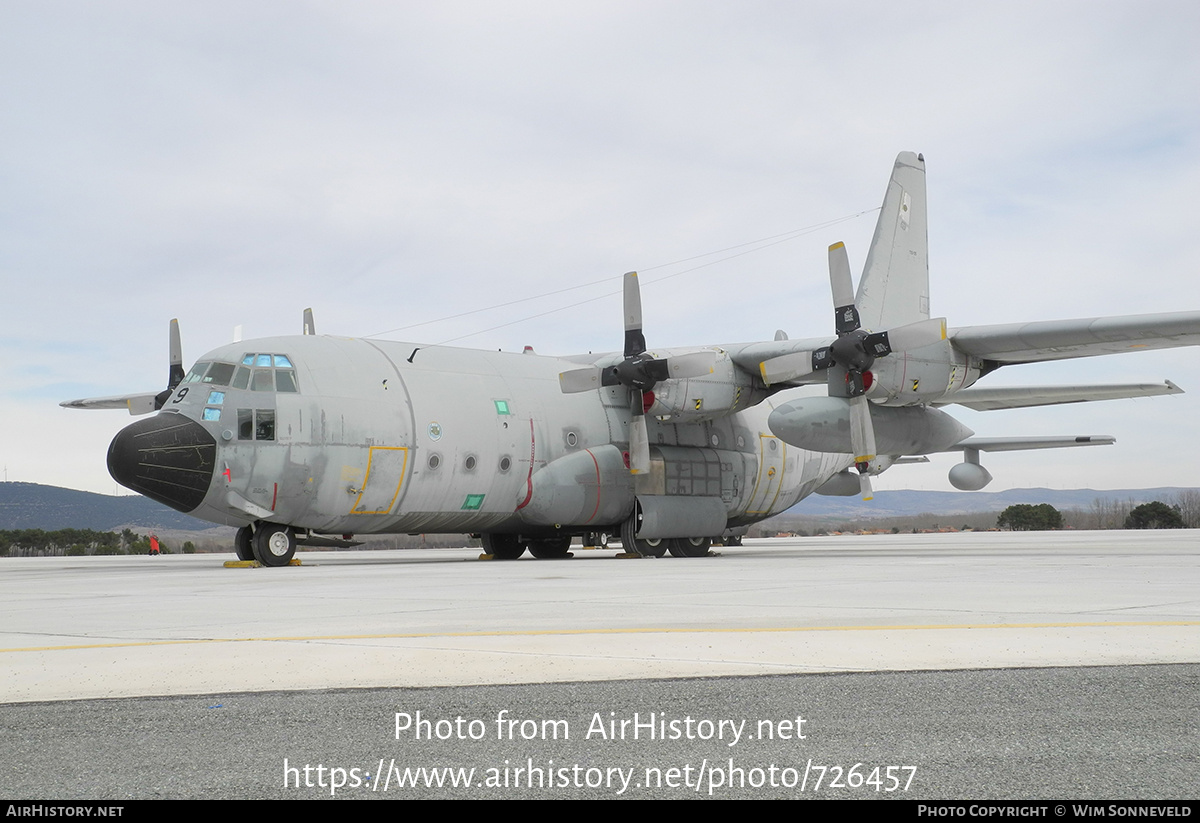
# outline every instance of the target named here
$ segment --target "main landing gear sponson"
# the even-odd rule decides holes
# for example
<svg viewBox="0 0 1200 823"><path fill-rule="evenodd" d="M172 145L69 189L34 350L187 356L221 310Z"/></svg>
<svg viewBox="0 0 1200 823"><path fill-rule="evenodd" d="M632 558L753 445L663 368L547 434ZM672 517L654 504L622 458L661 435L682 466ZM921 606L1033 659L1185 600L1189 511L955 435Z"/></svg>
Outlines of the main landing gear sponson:
<svg viewBox="0 0 1200 823"><path fill-rule="evenodd" d="M670 541L666 539L638 539L634 536L637 527L635 518L631 516L621 525L621 540L626 552L633 553L648 557L663 557L668 550Z"/></svg>

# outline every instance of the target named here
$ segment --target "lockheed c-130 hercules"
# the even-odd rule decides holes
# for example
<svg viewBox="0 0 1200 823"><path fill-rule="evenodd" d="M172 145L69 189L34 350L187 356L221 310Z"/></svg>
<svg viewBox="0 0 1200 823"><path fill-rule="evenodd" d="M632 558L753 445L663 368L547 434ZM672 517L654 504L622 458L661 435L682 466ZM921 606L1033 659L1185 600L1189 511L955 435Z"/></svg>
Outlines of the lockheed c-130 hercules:
<svg viewBox="0 0 1200 823"><path fill-rule="evenodd" d="M1179 393L1174 383L973 388L976 380L1004 365L1200 344L1200 312L946 328L945 319L929 317L924 157L905 151L896 160L857 292L842 243L828 249L835 333L815 338L668 349L647 348L636 273L624 275L624 347L622 353L552 357L317 335L307 311L302 335L238 342L211 351L184 373L177 322L171 321L169 385L162 392L64 402L73 408L127 408L131 414L159 413L120 430L108 450L108 471L124 486L200 519L237 527L237 554L273 567L289 563L299 543L331 545L358 533L474 533L496 559L564 557L574 536L618 533L626 550L649 556L707 554L711 539L784 511L811 493L871 496L871 477L898 463L937 452L962 451L965 459L950 470L949 480L957 489L980 490L992 477L980 463L980 452L1112 444L1110 436L982 438L939 409L951 403L982 410ZM822 397L796 388L811 384L826 386Z"/></svg>

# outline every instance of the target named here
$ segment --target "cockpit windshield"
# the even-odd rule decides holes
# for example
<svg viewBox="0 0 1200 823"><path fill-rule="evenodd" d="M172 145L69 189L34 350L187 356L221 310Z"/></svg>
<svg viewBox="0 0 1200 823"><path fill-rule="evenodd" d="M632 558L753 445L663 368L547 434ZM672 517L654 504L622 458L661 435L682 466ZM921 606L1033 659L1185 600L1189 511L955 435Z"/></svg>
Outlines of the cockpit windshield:
<svg viewBox="0 0 1200 823"><path fill-rule="evenodd" d="M299 388L293 363L287 355L273 354L248 353L243 357L241 366L231 363L202 361L195 364L182 382L209 384L215 386L231 386L236 389L247 389L260 392L299 393Z"/></svg>
<svg viewBox="0 0 1200 823"><path fill-rule="evenodd" d="M293 364L288 356L275 353L248 353L243 356L242 364L237 370L234 380L234 386L244 388L248 385L252 391L270 391L292 393L297 393L299 389Z"/></svg>

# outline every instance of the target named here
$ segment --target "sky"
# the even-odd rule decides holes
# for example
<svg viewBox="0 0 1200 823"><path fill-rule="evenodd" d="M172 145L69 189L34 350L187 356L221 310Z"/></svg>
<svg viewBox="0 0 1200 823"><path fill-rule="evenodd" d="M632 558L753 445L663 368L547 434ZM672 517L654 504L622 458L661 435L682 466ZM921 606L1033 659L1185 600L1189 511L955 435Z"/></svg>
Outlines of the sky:
<svg viewBox="0 0 1200 823"><path fill-rule="evenodd" d="M896 153L922 151L927 165L932 312L954 326L1200 309L1200 104L1200 6L1193 2L655 2L144 2L0 0L0 458L7 479L114 493L104 462L108 443L129 415L60 409L62 399L160 390L166 383L168 320L180 318L186 365L233 338L298 333L309 305L321 333L563 354L621 348L620 277L640 270L646 333L652 347L684 346L830 334L832 323L825 249L841 239L859 272ZM1115 447L984 456L995 490L1035 486L1105 489L1199 484L1200 350L1192 348L1001 369L980 386L1173 380L1190 393L1178 396L983 413L949 409L979 435L1113 434ZM946 489L954 457L942 454L926 466L896 467L877 479L876 488Z"/></svg>

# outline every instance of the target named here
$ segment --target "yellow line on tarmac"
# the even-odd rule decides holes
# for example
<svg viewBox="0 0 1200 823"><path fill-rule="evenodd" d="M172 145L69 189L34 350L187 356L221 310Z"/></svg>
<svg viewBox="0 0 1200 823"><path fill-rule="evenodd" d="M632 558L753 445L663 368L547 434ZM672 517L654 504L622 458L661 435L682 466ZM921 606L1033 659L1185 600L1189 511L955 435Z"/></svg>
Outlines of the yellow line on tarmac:
<svg viewBox="0 0 1200 823"><path fill-rule="evenodd" d="M493 637L647 634L793 633L810 632L901 631L954 630L1089 628L1159 627L1200 626L1200 621L1124 621L1120 622L1066 622L919 625L892 625L718 628L676 628L656 627L632 628L443 632L376 634L290 636L233 638L208 638L80 644L0 649L0 653L76 650L223 643L340 641L357 640Z"/></svg>

